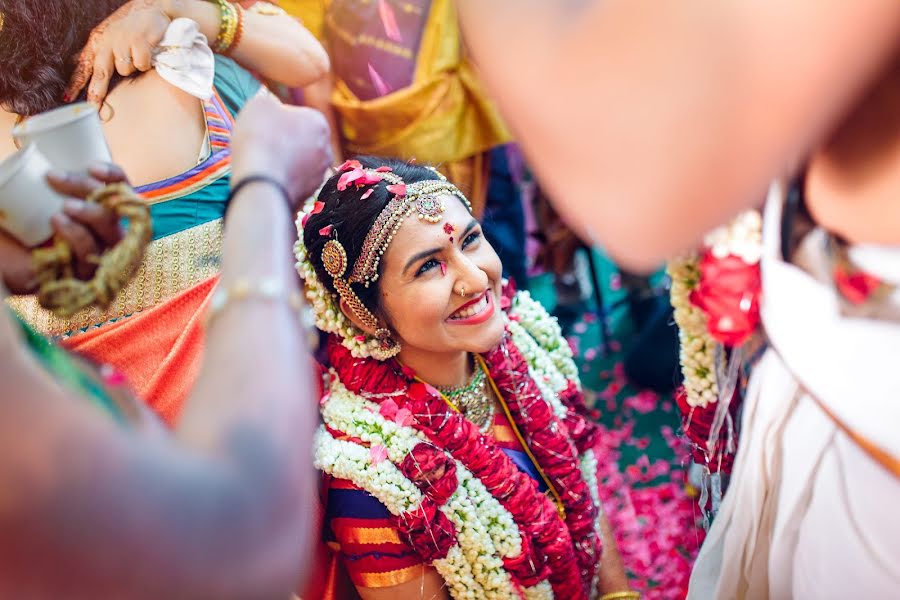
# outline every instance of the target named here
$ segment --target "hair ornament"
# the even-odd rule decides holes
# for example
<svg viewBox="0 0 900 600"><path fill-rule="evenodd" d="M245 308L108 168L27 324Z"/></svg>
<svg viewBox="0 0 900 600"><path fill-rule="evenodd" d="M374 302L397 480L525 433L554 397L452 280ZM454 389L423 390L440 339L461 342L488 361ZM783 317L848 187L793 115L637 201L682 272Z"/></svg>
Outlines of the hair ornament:
<svg viewBox="0 0 900 600"><path fill-rule="evenodd" d="M471 205L461 191L436 170L431 168L436 178L408 184L389 167L385 166L367 170L358 160L351 159L344 162L337 170L341 173L336 186L339 191L345 191L354 185L357 189L384 182L385 188L392 196L375 220L364 240L360 256L351 267L345 248L338 239L332 224L322 227L318 234L332 237L323 247L320 259L325 272L331 277L339 298L329 292L318 280L303 243L305 226L311 214L321 213L325 204L315 200L297 219L299 238L295 248L298 271L306 283L307 297L312 305L318 329L338 335L355 356L362 357L370 356L383 361L400 352L400 344L393 339L390 330L382 326L377 318L364 304L352 288L352 284L361 284L367 287L378 279L381 258L405 219L414 214L422 221L436 224L442 221L446 207L442 196L455 195L471 213ZM340 312L340 299L366 329L375 333L372 337L359 330ZM360 195L360 200L366 200L375 191L374 186Z"/></svg>

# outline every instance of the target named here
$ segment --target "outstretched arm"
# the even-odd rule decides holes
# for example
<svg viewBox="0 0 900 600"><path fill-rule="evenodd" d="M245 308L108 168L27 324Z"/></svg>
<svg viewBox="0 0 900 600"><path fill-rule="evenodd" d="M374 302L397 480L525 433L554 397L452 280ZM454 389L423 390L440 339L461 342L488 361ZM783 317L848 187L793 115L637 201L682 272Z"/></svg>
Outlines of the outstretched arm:
<svg viewBox="0 0 900 600"><path fill-rule="evenodd" d="M309 453L316 418L305 333L287 301L250 298L232 301L209 325L207 353L195 391L174 434L125 429L53 380L26 349L7 311L0 311L0 408L5 412L0 427L0 597L58 596L75 590L87 597L146 598L288 598L305 569L315 480ZM261 172L284 181L297 199L311 191L331 161L325 120L311 110L282 108L269 98L252 101L241 114L235 133L234 174ZM227 288L243 282L277 281L286 291L297 290L292 265L291 211L273 185L261 183L247 186L234 200L226 227L221 285ZM279 131L283 137L266 144L255 132Z"/></svg>
<svg viewBox="0 0 900 600"><path fill-rule="evenodd" d="M286 14L274 15L256 13L245 9L243 37L231 55L239 64L265 78L292 87L301 87L311 84L325 75L329 69L328 55L320 43L298 20ZM219 30L220 18L218 6L205 0L162 0L167 12L172 18L187 17L197 21L210 43L215 40Z"/></svg>
<svg viewBox="0 0 900 600"><path fill-rule="evenodd" d="M524 0L457 0L466 41L538 175L570 224L582 224L627 267L649 268L664 257L695 242L702 234L743 208L758 203L770 178L787 172L825 136L890 59L900 36L900 3L884 0L857 3L765 0L722 2L714 0L608 0L580 4L566 13L564 4Z"/></svg>
<svg viewBox="0 0 900 600"><path fill-rule="evenodd" d="M204 0L128 0L94 29L79 56L64 97L67 102L75 99L86 87L88 101L100 104L107 95L110 80L115 73L126 76L150 70L153 50L159 45L171 21L177 18L188 18L196 22L211 46L215 43L221 25L221 16L218 4ZM244 12L244 28L239 42L232 48L230 56L243 66L265 78L294 87L305 86L324 76L330 67L328 57L323 47L299 21L285 14L278 15L260 14L249 10Z"/></svg>

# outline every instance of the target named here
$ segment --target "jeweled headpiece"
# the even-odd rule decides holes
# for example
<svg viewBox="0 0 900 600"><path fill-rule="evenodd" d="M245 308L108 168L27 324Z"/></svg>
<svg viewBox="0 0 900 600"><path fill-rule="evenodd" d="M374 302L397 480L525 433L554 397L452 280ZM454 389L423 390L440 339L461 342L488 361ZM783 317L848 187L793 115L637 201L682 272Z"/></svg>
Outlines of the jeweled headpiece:
<svg viewBox="0 0 900 600"><path fill-rule="evenodd" d="M352 330L352 326L342 322L335 303L321 301L324 290L309 290L320 303L312 302L320 329L341 335L346 346L358 356L373 356L382 360L396 355L400 348L398 343L391 338L390 331L380 326L378 320L357 296L350 284L361 283L367 287L377 279L380 262L389 245L406 218L414 214L421 220L431 223L440 223L445 207L441 195L456 195L471 213L471 204L459 189L433 168L436 179L407 184L388 167L367 170L357 160L349 160L338 169L342 173L337 184L338 191L344 191L351 186L360 188L385 182L387 191L393 195L375 220L364 241L360 255L351 270L345 249L337 237L337 233L330 225L319 231L332 237L323 247L321 259L325 271L332 277L335 289L340 297L367 328L377 331L372 340ZM317 284L311 265L305 267L306 251L302 244L305 216L298 220L300 231L297 253L299 261L298 266L307 282L307 288ZM363 201L375 191L371 187L359 197Z"/></svg>
<svg viewBox="0 0 900 600"><path fill-rule="evenodd" d="M440 179L415 182L411 184L404 184L401 178L392 173L381 173L384 179L392 183L387 189L395 194L377 217L364 241L361 253L355 264L349 282L354 283L362 283L367 287L378 278L378 269L381 258L398 230L407 217L414 214L421 220L433 223L440 223L445 207L440 196L448 194L458 196L471 213L471 205L459 189L435 170Z"/></svg>

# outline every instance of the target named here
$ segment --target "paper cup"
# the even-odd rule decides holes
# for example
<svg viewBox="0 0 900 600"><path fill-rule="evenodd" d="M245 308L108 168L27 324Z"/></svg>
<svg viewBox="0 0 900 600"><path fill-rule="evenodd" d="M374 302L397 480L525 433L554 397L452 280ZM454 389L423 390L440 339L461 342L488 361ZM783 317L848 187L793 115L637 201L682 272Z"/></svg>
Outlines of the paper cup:
<svg viewBox="0 0 900 600"><path fill-rule="evenodd" d="M13 129L13 135L22 147L33 142L54 168L66 171L86 171L88 166L98 161L111 162L111 157L97 109L91 104L83 102L68 105L37 115L26 120Z"/></svg>
<svg viewBox="0 0 900 600"><path fill-rule="evenodd" d="M64 197L53 190L46 181L46 176L51 167L49 162L34 145L29 145L0 163L0 227L11 234L27 247L34 247L48 240L53 234L50 222L50 217L62 210Z"/></svg>

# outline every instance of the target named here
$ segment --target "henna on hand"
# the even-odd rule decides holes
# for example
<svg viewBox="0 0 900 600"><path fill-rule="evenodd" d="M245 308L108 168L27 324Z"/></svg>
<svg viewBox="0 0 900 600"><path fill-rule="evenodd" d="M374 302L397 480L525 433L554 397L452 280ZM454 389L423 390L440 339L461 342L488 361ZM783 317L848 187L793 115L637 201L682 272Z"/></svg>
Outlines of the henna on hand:
<svg viewBox="0 0 900 600"><path fill-rule="evenodd" d="M111 44L107 37L110 26L124 19L137 10L159 9L160 14L166 15L157 0L131 0L121 6L93 29L85 46L76 58L76 65L63 98L63 102L72 102L89 83L88 100L99 104L105 96L110 77L117 67ZM145 65L145 53L141 53L141 70L148 70L150 65ZM133 73L134 69L130 64L125 70ZM130 51L127 55L123 54L120 58L130 57ZM129 48L135 44L128 43Z"/></svg>

